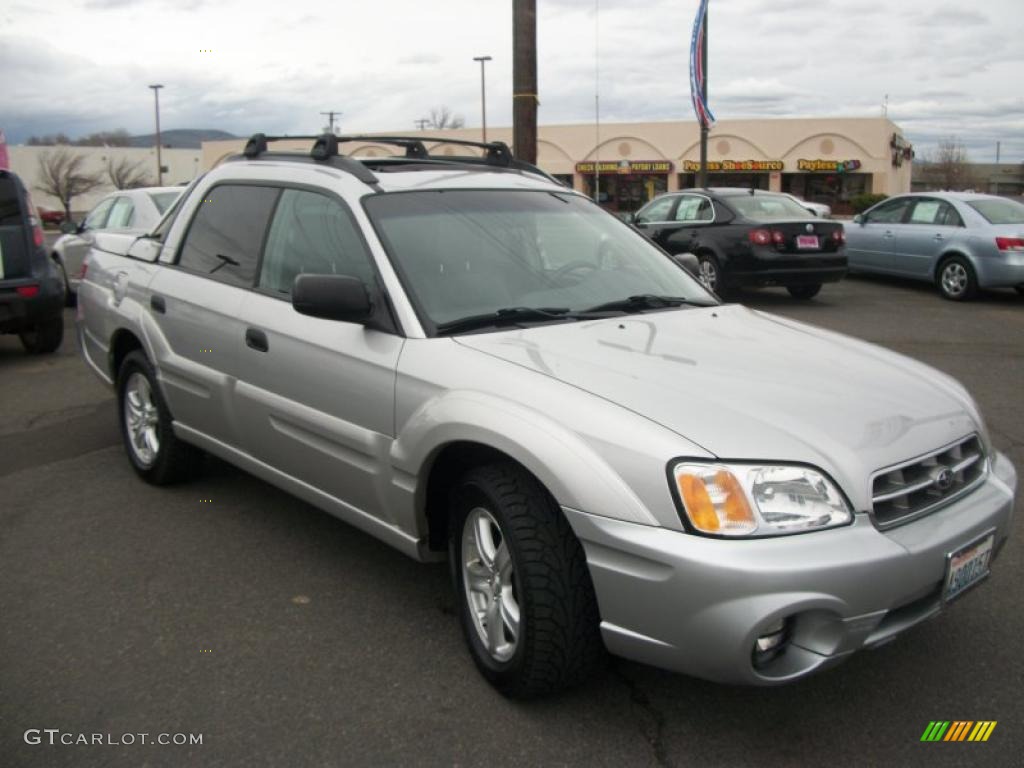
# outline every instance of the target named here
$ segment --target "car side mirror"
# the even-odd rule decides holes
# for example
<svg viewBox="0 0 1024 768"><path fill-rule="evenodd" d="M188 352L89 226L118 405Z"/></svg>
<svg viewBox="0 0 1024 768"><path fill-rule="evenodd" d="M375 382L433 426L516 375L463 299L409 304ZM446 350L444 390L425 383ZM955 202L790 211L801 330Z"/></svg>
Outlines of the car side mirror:
<svg viewBox="0 0 1024 768"><path fill-rule="evenodd" d="M861 214L857 214L852 218L853 223L862 224L866 223L866 218Z"/></svg>
<svg viewBox="0 0 1024 768"><path fill-rule="evenodd" d="M635 225L642 223L642 221L635 212L631 212L625 215L625 222Z"/></svg>
<svg viewBox="0 0 1024 768"><path fill-rule="evenodd" d="M344 275L300 274L294 281L292 292L292 303L295 310L301 314L324 319L366 324L371 320L374 314L374 309L367 286L358 278Z"/></svg>
<svg viewBox="0 0 1024 768"><path fill-rule="evenodd" d="M680 266L686 270L692 277L699 279L700 271L700 265L697 256L688 252L684 252L672 256L673 260Z"/></svg>

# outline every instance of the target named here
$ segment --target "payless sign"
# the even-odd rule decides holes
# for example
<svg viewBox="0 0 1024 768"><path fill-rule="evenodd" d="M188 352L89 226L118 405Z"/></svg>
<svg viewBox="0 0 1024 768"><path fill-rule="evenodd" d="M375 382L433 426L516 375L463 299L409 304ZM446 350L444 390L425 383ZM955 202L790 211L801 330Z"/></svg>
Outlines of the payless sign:
<svg viewBox="0 0 1024 768"><path fill-rule="evenodd" d="M672 161L633 161L623 160L621 161L603 161L597 164L597 171L601 174L637 174L641 173L656 174L667 174L672 172L673 166ZM595 174L595 162L580 162L575 165L575 172L583 174Z"/></svg>
<svg viewBox="0 0 1024 768"><path fill-rule="evenodd" d="M855 159L842 161L815 159L799 159L797 162L797 171L841 173L855 171L861 168L861 162Z"/></svg>
<svg viewBox="0 0 1024 768"><path fill-rule="evenodd" d="M710 172L767 172L782 171L784 167L784 162L780 160L723 160L721 161L708 161L706 169ZM684 160L681 167L684 172L700 172L700 162Z"/></svg>

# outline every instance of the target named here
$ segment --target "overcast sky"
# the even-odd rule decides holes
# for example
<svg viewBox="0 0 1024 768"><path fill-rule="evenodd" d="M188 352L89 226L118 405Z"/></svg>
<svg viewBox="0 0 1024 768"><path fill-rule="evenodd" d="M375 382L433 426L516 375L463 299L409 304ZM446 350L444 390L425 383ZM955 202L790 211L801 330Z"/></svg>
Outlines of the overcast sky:
<svg viewBox="0 0 1024 768"><path fill-rule="evenodd" d="M91 131L124 128L135 134L153 132L152 83L161 82L161 120L163 128L218 128L242 135L254 132L316 133L327 123L319 111L340 110L343 131L409 130L436 105L448 105L472 127L480 124L478 54L494 56L487 66L488 124L510 125L512 96L512 3L508 0L337 0L259 1L249 0L0 0L0 126L13 144L33 135L63 131L75 138ZM976 0L970 3L925 0L710 0L710 106L718 117L879 116L887 93L889 115L923 154L943 137L960 137L975 162L994 162L996 142L1001 141L1003 162L1024 162L1024 1ZM595 0L537 0L540 124L591 122L594 118L595 62L599 62L601 121L693 120L688 88L688 44L697 0L600 0L595 26Z"/></svg>

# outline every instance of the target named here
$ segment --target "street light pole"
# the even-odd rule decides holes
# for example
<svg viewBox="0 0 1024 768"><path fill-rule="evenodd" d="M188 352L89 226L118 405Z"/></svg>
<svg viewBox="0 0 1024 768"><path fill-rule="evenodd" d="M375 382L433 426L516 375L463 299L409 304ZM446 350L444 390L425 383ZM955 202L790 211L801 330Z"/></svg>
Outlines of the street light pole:
<svg viewBox="0 0 1024 768"><path fill-rule="evenodd" d="M486 101L485 78L485 63L493 59L488 54L487 56L473 57L473 61L479 61L481 69L481 97L482 119L482 142L487 143L486 112Z"/></svg>
<svg viewBox="0 0 1024 768"><path fill-rule="evenodd" d="M158 186L163 186L162 177L163 169L162 165L160 121L159 106L159 89L165 87L161 84L155 84L147 86L154 91L155 103L156 144L157 154L158 176Z"/></svg>

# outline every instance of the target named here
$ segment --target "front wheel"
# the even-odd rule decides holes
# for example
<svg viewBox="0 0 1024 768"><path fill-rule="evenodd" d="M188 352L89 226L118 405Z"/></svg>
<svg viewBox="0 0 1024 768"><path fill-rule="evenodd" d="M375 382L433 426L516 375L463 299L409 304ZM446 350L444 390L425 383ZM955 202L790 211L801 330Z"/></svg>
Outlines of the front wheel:
<svg viewBox="0 0 1024 768"><path fill-rule="evenodd" d="M808 300L814 297L820 292L822 285L820 284L814 284L787 286L787 290L793 298L805 300Z"/></svg>
<svg viewBox="0 0 1024 768"><path fill-rule="evenodd" d="M451 569L464 634L473 660L483 676L508 697L527 698L557 691L585 680L604 664L605 652L600 636L597 602L583 550L554 500L530 474L513 463L497 463L468 471L453 492L449 545Z"/></svg>
<svg viewBox="0 0 1024 768"><path fill-rule="evenodd" d="M201 457L199 450L181 441L174 435L170 413L158 387L155 371L142 351L133 351L126 356L120 368L117 388L121 430L127 454L136 473L150 484L163 485L184 479L195 473Z"/></svg>
<svg viewBox="0 0 1024 768"><path fill-rule="evenodd" d="M977 279L972 266L967 260L959 256L954 256L943 261L938 270L937 277L937 283L942 297L955 301L966 301L974 298L978 291Z"/></svg>
<svg viewBox="0 0 1024 768"><path fill-rule="evenodd" d="M713 292L719 293L723 287L722 283L721 270L718 261L713 255L707 254L697 254L698 262L699 266L698 279L704 286Z"/></svg>

